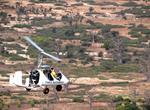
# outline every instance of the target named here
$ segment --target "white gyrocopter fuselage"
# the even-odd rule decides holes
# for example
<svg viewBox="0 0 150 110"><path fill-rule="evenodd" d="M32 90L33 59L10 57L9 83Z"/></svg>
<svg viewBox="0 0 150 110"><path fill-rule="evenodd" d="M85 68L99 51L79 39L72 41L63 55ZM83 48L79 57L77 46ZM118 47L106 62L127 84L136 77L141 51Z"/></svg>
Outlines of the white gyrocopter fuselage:
<svg viewBox="0 0 150 110"><path fill-rule="evenodd" d="M34 42L28 37L25 37L25 40L30 44L36 48L39 52L38 64L37 68L28 72L28 78L26 78L24 85L23 83L22 75L22 71L16 71L14 75L10 75L10 84L14 84L19 87L24 87L28 91L33 90L31 89L43 88L43 92L44 94L48 94L49 92L49 88L47 87L51 86L56 87L54 88L58 91L61 91L63 86L66 87L68 85L69 81L65 75L59 70L56 68L50 68L50 67L46 65L42 65L43 55L47 56L47 57L56 61L60 61L62 60L58 58L47 53L42 49Z"/></svg>
<svg viewBox="0 0 150 110"><path fill-rule="evenodd" d="M44 94L48 94L49 90L49 88L47 87L51 86L56 87L54 88L58 91L61 91L63 86L65 87L68 84L69 80L65 77L61 71L58 71L57 75L56 77L52 76L51 71L50 69L34 69L36 70L32 70L29 74L29 77L27 78L26 79L24 84L23 85L22 78L22 71L16 71L14 75L10 75L10 84L14 84L19 87L23 87L26 88L27 91L29 91L33 89L34 90L36 90L36 88L43 88L43 92Z"/></svg>

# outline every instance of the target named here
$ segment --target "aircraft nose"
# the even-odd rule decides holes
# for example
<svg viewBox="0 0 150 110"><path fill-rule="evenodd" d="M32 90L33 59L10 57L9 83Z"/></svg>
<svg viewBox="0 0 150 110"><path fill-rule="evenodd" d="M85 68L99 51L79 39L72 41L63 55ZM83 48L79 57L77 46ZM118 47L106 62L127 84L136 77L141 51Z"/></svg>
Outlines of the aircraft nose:
<svg viewBox="0 0 150 110"><path fill-rule="evenodd" d="M63 82L66 84L70 83L68 82L70 81L66 78L67 79Z"/></svg>

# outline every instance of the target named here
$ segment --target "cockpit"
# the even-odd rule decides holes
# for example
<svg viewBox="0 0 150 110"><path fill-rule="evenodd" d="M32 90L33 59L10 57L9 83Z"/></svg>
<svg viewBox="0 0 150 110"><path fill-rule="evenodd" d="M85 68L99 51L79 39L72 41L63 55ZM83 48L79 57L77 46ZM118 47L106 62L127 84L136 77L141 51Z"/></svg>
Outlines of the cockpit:
<svg viewBox="0 0 150 110"><path fill-rule="evenodd" d="M45 74L47 78L51 81L55 79L59 80L60 81L62 77L62 75L60 71L55 68L51 67L52 68L47 68L43 69L44 76Z"/></svg>

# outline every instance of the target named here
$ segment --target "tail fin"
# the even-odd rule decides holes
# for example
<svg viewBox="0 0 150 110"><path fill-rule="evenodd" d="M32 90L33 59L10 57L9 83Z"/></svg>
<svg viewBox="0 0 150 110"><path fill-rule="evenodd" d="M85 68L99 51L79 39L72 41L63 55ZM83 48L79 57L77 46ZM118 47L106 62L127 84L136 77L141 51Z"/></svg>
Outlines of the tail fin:
<svg viewBox="0 0 150 110"><path fill-rule="evenodd" d="M14 75L10 75L9 83L12 84L19 85L17 86L22 86L22 71L16 71Z"/></svg>

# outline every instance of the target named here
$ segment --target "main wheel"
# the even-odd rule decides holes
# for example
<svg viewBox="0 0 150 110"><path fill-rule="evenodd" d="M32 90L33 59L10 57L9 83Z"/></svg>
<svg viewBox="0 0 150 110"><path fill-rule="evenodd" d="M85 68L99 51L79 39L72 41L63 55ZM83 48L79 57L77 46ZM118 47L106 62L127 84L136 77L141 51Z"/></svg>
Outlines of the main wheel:
<svg viewBox="0 0 150 110"><path fill-rule="evenodd" d="M45 88L43 91L44 94L48 94L49 92L49 88Z"/></svg>
<svg viewBox="0 0 150 110"><path fill-rule="evenodd" d="M58 85L57 84L56 89L58 92L62 90L62 85Z"/></svg>
<svg viewBox="0 0 150 110"><path fill-rule="evenodd" d="M31 91L31 89L27 88L26 87L26 91Z"/></svg>

